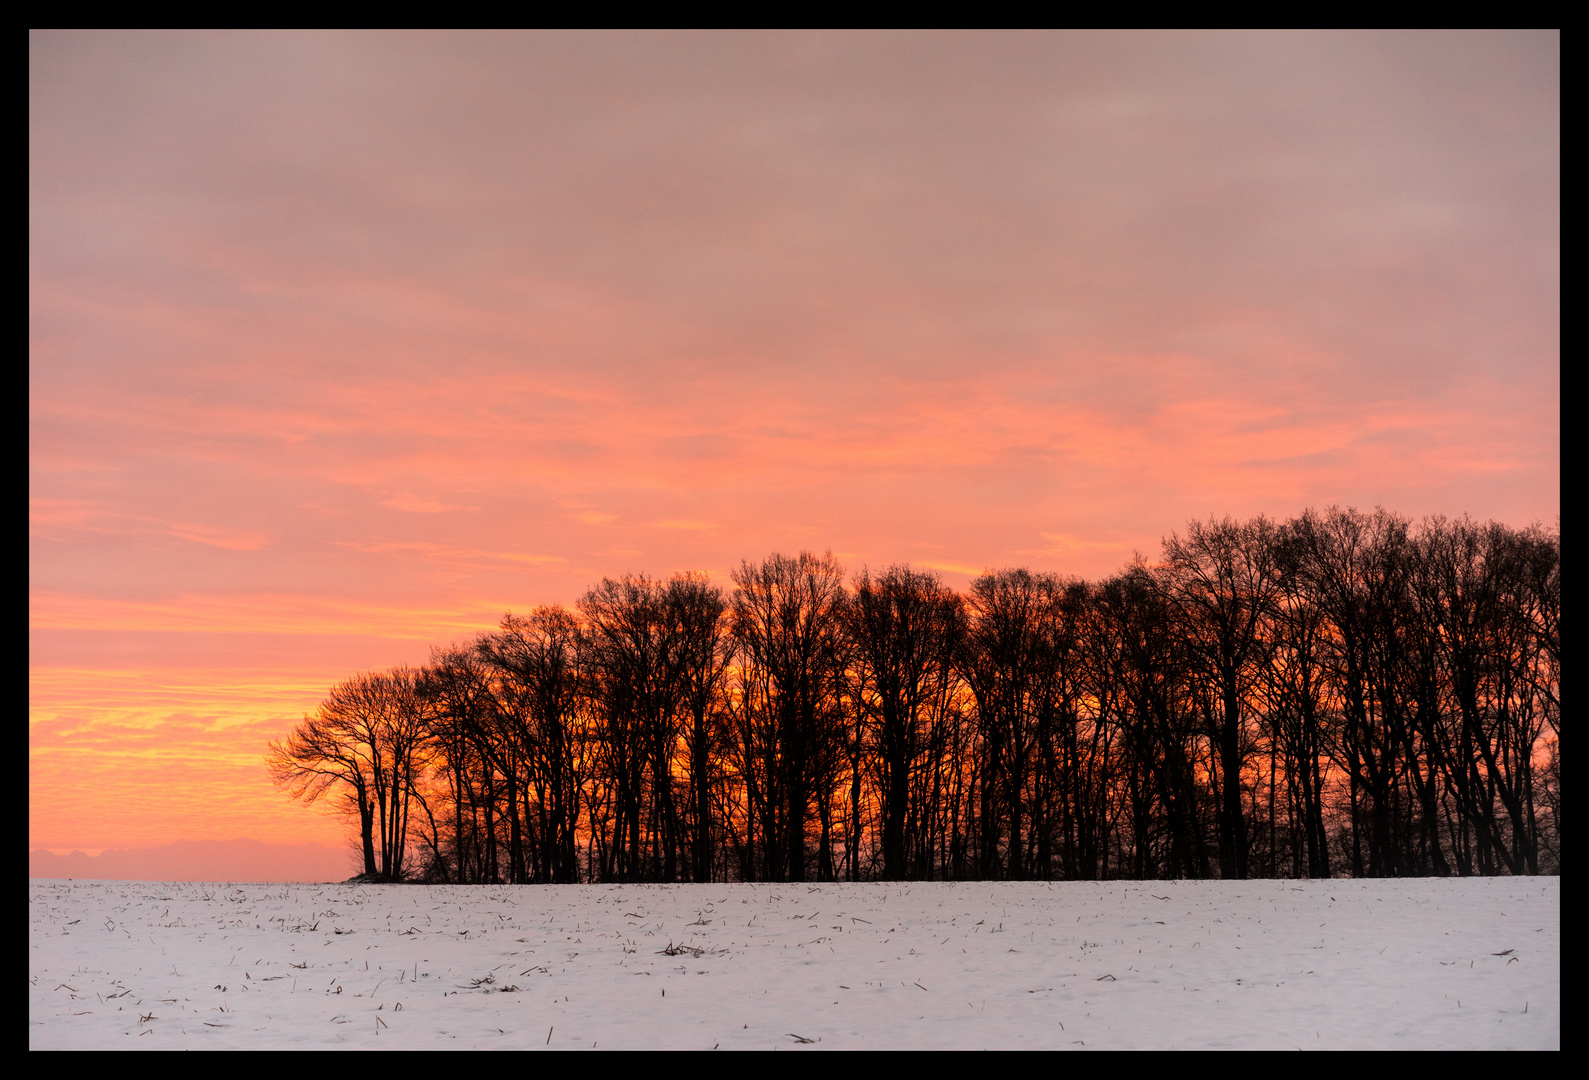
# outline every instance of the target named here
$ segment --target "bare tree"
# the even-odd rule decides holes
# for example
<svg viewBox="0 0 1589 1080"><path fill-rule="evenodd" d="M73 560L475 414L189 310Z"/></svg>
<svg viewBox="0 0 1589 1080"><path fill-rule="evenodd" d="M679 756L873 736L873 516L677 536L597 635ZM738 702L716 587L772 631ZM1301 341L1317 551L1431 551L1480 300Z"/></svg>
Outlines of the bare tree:
<svg viewBox="0 0 1589 1080"><path fill-rule="evenodd" d="M828 799L831 792L821 788L833 778L817 767L825 761L836 766L843 750L825 755L825 743L843 744L836 701L836 656L842 647L843 571L830 552L820 557L804 551L796 559L774 554L758 566L745 562L734 573L733 634L742 662L741 717L751 743L742 755L760 775L759 803L768 874L776 880L806 880L807 825L814 798Z"/></svg>
<svg viewBox="0 0 1589 1080"><path fill-rule="evenodd" d="M1542 659L1534 607L1536 539L1494 523L1484 526L1465 518L1458 521L1430 520L1420 536L1419 593L1449 680L1457 720L1440 753L1462 817L1474 831L1480 872L1489 872L1495 859L1511 874L1538 873L1538 834L1533 796L1536 745L1552 711L1535 675Z"/></svg>
<svg viewBox="0 0 1589 1080"><path fill-rule="evenodd" d="M416 671L401 666L388 673L362 674L337 685L313 716L308 716L283 742L271 744L266 759L274 781L308 803L339 787L358 813L365 874L385 881L400 880L404 874L409 812L424 764L423 750L427 732L423 708L416 692Z"/></svg>
<svg viewBox="0 0 1589 1080"><path fill-rule="evenodd" d="M266 764L274 784L287 790L292 797L311 805L327 795L343 800L345 812L356 820L364 875L374 879L377 875L373 831L373 808L370 798L369 751L354 728L325 702L313 714L309 714L282 740L269 743Z"/></svg>
<svg viewBox="0 0 1589 1080"><path fill-rule="evenodd" d="M602 746L607 774L615 787L617 815L611 850L616 874L624 880L677 880L682 831L674 783L674 764L679 742L679 708L682 689L676 675L681 636L664 585L643 575L627 575L621 580L606 578L588 591L578 604L588 623L591 653L599 682L604 717Z"/></svg>
<svg viewBox="0 0 1589 1080"><path fill-rule="evenodd" d="M926 806L920 776L937 763L928 756L929 735L949 707L954 674L953 661L963 628L961 601L935 576L898 564L874 579L864 570L856 582L846 627L854 646L855 697L872 731L872 748L880 779L884 878L899 881L909 876L907 851L917 848L933 807Z"/></svg>
<svg viewBox="0 0 1589 1080"><path fill-rule="evenodd" d="M525 773L524 792L526 825L534 836L532 848L536 880L571 884L578 880L577 852L583 790L589 767L582 712L590 681L584 665L586 654L576 617L559 606L542 606L527 617L505 615L497 632L480 636L474 649L494 675L491 688L500 725L512 732Z"/></svg>
<svg viewBox="0 0 1589 1080"><path fill-rule="evenodd" d="M1294 526L1301 557L1297 566L1310 598L1325 618L1326 669L1335 706L1342 714L1333 751L1348 783L1348 851L1354 876L1389 876L1402 872L1399 845L1395 842L1398 790L1407 766L1407 726L1411 721L1405 690L1412 613L1408 587L1414 564L1408 521L1379 508L1373 515L1332 507L1322 514L1306 513Z"/></svg>
<svg viewBox="0 0 1589 1080"><path fill-rule="evenodd" d="M1025 827L1030 804L1028 788L1046 668L1050 660L1047 622L1053 591L1050 579L1019 569L986 574L973 580L969 600L969 628L961 649L960 670L975 699L979 742L978 869L981 876L1020 879L1027 876Z"/></svg>
<svg viewBox="0 0 1589 1080"><path fill-rule="evenodd" d="M432 803L441 799L421 798L429 828L423 839L430 851L426 878L448 882L470 883L489 881L493 876L486 866L495 846L487 841L491 809L482 805L478 784L487 769L482 749L493 726L496 706L491 687L491 670L473 648L452 648L433 651L431 661L423 673L420 690L430 709L430 728L435 754L435 779L445 784L449 807L442 813L451 835L444 840ZM479 817L484 810L487 820L483 827Z"/></svg>
<svg viewBox="0 0 1589 1080"><path fill-rule="evenodd" d="M715 837L714 808L721 799L714 791L722 784L721 763L727 753L724 706L730 648L726 636L726 600L721 590L711 584L704 574L677 574L667 585L665 595L670 618L677 630L677 645L673 658L678 701L683 713L681 725L687 752L691 879L698 882L711 881Z"/></svg>
<svg viewBox="0 0 1589 1080"><path fill-rule="evenodd" d="M1275 527L1260 516L1243 525L1227 518L1219 522L1189 522L1185 538L1173 534L1164 543L1166 597L1177 613L1192 655L1218 709L1209 725L1219 767L1220 785L1218 812L1221 877L1247 878L1250 838L1243 810L1243 758L1249 736L1245 719L1250 695L1266 661L1264 632L1279 595L1280 581L1275 562Z"/></svg>

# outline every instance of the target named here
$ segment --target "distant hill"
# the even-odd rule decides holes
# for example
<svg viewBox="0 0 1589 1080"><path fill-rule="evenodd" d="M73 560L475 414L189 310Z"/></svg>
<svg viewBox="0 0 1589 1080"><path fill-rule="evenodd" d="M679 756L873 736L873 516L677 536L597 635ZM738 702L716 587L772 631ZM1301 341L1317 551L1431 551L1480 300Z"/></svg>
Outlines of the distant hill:
<svg viewBox="0 0 1589 1080"><path fill-rule="evenodd" d="M63 857L42 849L30 851L28 877L115 880L251 882L329 882L346 880L360 870L354 851L313 843L300 845L270 844L246 838L228 841L180 841L157 847L106 851L94 857L77 850Z"/></svg>

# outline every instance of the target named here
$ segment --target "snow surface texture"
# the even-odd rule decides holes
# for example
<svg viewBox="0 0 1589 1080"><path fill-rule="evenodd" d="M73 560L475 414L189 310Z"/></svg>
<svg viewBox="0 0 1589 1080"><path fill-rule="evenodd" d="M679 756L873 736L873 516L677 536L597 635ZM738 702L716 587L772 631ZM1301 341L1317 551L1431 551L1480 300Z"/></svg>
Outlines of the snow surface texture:
<svg viewBox="0 0 1589 1080"><path fill-rule="evenodd" d="M1467 880L531 886L208 885L30 880L30 1048L872 1048L1560 1048L1560 878Z"/></svg>

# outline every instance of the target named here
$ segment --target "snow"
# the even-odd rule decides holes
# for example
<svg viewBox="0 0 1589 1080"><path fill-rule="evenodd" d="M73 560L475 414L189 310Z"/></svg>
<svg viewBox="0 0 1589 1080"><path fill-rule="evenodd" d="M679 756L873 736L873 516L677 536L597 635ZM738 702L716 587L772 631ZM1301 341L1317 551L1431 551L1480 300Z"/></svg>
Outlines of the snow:
<svg viewBox="0 0 1589 1080"><path fill-rule="evenodd" d="M1560 1048L1560 879L1523 877L1460 880L515 886L227 885L29 880L29 1043L31 1048L784 1048Z"/></svg>

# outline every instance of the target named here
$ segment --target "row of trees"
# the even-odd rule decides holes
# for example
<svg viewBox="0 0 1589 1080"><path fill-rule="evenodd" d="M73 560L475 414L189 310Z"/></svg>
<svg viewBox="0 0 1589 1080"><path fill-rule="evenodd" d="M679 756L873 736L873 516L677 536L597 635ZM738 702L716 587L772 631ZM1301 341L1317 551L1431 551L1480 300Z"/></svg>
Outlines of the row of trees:
<svg viewBox="0 0 1589 1080"><path fill-rule="evenodd" d="M430 665L351 677L268 754L273 779L300 799L334 798L358 826L366 874L375 879L504 882L1303 876L1534 873L1560 871L1560 536L1542 529L1431 519L1416 528L1395 514L1333 509L1288 521L1198 521L1165 542L1162 557L1096 583L1020 570L989 571L960 596L933 575L901 565L846 580L833 556L771 557L736 569L730 594L699 574L602 580L570 610L544 606L464 645L434 651Z"/></svg>

